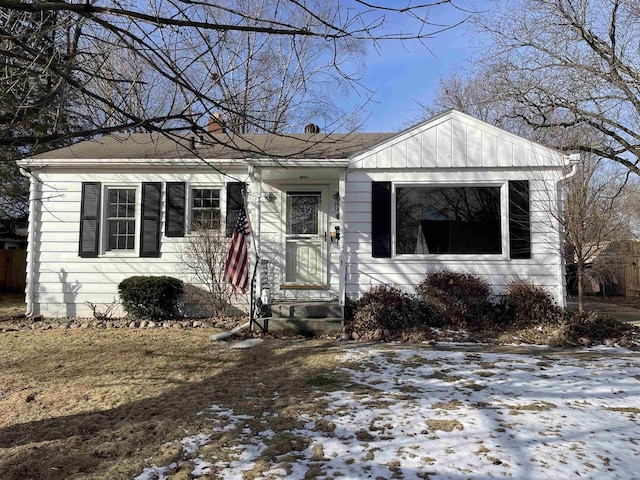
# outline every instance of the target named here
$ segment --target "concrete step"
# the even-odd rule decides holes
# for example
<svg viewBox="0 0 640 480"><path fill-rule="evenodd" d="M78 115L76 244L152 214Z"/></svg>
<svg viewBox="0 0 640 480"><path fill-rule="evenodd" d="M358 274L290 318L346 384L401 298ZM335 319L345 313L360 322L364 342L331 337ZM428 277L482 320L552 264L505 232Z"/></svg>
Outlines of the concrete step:
<svg viewBox="0 0 640 480"><path fill-rule="evenodd" d="M267 333L277 334L314 336L338 334L342 331L343 323L341 318L291 318L269 317L259 318L255 320L258 326L254 327L254 331L261 331L261 325Z"/></svg>
<svg viewBox="0 0 640 480"><path fill-rule="evenodd" d="M342 318L342 309L337 302L280 302L270 305L271 316L274 318L293 319L301 318L314 319L337 318Z"/></svg>

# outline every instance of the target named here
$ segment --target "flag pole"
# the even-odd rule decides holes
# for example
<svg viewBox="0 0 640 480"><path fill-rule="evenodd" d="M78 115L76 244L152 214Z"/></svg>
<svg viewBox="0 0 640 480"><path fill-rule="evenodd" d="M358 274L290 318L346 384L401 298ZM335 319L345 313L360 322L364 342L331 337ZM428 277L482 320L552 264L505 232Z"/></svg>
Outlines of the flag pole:
<svg viewBox="0 0 640 480"><path fill-rule="evenodd" d="M243 202L250 230L255 259L253 272L250 284L249 325L249 331L253 333L253 327L256 322L255 319L255 288L258 264L259 264L259 257L255 235L251 219L249 212L247 199L248 193L245 188L243 191ZM263 331L264 328L260 327Z"/></svg>

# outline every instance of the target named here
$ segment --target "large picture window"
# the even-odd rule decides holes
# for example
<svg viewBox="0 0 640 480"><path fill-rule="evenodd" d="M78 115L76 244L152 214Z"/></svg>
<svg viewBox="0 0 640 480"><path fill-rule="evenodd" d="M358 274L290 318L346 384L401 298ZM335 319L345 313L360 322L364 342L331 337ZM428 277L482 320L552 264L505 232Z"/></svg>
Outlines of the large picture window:
<svg viewBox="0 0 640 480"><path fill-rule="evenodd" d="M109 188L107 191L107 251L118 250L135 250L135 200L136 190L132 188Z"/></svg>
<svg viewBox="0 0 640 480"><path fill-rule="evenodd" d="M440 187L409 186L396 188L396 254L498 254L502 252L501 229L500 187Z"/></svg>

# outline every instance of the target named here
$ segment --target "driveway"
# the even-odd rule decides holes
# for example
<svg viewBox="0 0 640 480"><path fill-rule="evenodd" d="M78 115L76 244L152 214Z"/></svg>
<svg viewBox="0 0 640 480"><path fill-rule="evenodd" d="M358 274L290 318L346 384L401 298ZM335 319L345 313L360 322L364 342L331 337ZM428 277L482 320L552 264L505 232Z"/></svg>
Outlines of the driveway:
<svg viewBox="0 0 640 480"><path fill-rule="evenodd" d="M640 326L640 309L606 302L600 302L591 298L587 298L585 301L584 306L586 310L597 310L606 315L612 316L621 322L625 322ZM573 297L569 297L567 300L567 309L574 311L578 310L577 298Z"/></svg>

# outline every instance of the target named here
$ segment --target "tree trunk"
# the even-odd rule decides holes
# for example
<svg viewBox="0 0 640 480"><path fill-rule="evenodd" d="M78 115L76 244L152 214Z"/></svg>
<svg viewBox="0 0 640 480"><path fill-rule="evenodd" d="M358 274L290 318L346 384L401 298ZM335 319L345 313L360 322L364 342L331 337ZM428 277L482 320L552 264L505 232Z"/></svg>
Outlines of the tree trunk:
<svg viewBox="0 0 640 480"><path fill-rule="evenodd" d="M584 265L580 262L578 262L577 267L577 275L578 297L578 312L584 312L584 290L583 286L584 270Z"/></svg>

